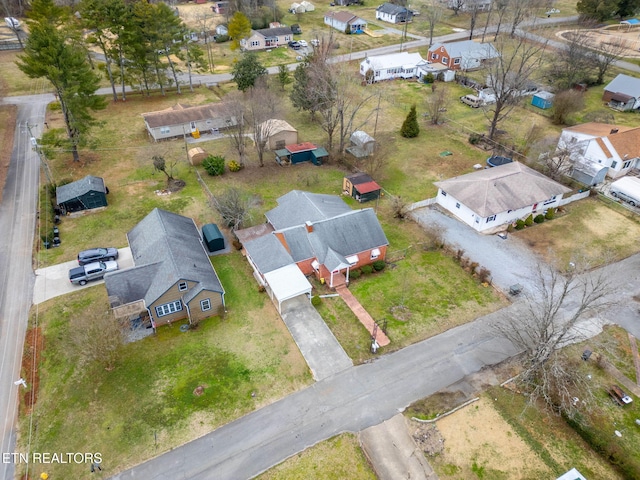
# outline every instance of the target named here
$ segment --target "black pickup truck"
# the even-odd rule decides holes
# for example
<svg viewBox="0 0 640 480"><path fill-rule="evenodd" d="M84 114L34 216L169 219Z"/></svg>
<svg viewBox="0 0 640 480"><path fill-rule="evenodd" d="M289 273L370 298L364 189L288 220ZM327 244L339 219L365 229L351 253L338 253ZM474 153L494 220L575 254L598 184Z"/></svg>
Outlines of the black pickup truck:
<svg viewBox="0 0 640 480"><path fill-rule="evenodd" d="M69 281L74 284L84 285L89 281L98 279L102 279L105 273L117 270L118 269L118 265L116 261L107 261L103 262L97 262L74 268L69 271Z"/></svg>

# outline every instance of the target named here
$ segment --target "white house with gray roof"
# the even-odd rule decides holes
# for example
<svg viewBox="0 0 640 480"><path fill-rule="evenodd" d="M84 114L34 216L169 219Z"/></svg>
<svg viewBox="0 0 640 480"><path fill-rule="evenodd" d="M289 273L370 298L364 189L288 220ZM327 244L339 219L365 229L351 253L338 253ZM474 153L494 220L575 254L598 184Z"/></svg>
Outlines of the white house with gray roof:
<svg viewBox="0 0 640 480"><path fill-rule="evenodd" d="M418 66L426 63L419 53L400 52L384 55L370 56L365 58L360 64L360 74L367 80L367 71L372 71L368 81L373 82L398 78L406 79L413 78L418 76Z"/></svg>
<svg viewBox="0 0 640 480"><path fill-rule="evenodd" d="M570 189L519 162L513 162L504 165L477 171L435 183L438 188L436 202L472 228L482 233L494 233L505 229L507 225L531 215L543 214L547 209L558 207L562 198Z"/></svg>
<svg viewBox="0 0 640 480"><path fill-rule="evenodd" d="M236 119L228 113L224 104L219 102L195 106L191 106L183 104L177 104L167 109L142 114L148 134L155 141L189 135L196 132L215 132L237 125Z"/></svg>
<svg viewBox="0 0 640 480"><path fill-rule="evenodd" d="M235 232L241 242L248 260L253 267L256 278L271 292L275 287L268 284L269 273L294 264L302 276L291 277L288 281L298 286L288 290L303 293L311 292L306 276L314 275L332 287L348 282L350 269L364 266L385 258L388 241L372 209L353 210L338 196L316 194L294 190L278 199L278 206L266 213L269 227L262 225Z"/></svg>
<svg viewBox="0 0 640 480"><path fill-rule="evenodd" d="M129 269L121 270L105 275L105 284L112 310L117 317L124 317L144 312L148 314L153 327L188 318L190 324L224 312L225 292L205 250L199 231L192 219L157 208L150 213L127 234L135 266Z"/></svg>
<svg viewBox="0 0 640 480"><path fill-rule="evenodd" d="M404 6L392 4L387 2L376 8L376 19L384 21L389 23L396 24L410 22L414 13Z"/></svg>
<svg viewBox="0 0 640 480"><path fill-rule="evenodd" d="M612 108L623 111L640 108L640 78L638 78L623 74L618 74L610 83L605 86L603 96L603 101L607 102Z"/></svg>

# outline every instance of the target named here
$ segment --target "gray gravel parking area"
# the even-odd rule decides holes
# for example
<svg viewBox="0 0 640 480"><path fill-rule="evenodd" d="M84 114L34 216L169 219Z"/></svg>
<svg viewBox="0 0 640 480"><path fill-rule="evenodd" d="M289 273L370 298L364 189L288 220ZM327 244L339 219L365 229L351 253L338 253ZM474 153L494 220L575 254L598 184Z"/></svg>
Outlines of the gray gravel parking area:
<svg viewBox="0 0 640 480"><path fill-rule="evenodd" d="M442 232L445 243L455 249L463 249L466 257L491 271L492 284L505 293L509 291L510 285L521 284L525 289L529 289L533 282L535 272L538 265L544 263L542 259L532 252L524 242L518 238L508 235L505 240L496 235L484 235L477 232L460 221L444 213L436 205L413 210L410 215L418 224L427 229L437 226Z"/></svg>

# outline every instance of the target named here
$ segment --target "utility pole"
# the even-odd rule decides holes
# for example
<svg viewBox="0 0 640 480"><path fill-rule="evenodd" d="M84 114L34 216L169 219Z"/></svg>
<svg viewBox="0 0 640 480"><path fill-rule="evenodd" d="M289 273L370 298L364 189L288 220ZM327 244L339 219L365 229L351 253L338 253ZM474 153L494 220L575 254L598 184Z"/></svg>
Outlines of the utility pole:
<svg viewBox="0 0 640 480"><path fill-rule="evenodd" d="M49 184L53 184L51 172L44 153L41 148L35 136L34 136L31 128L37 125L31 125L27 122L24 122L29 132L30 137L30 141L34 150L35 150L38 155L41 164L44 172Z"/></svg>

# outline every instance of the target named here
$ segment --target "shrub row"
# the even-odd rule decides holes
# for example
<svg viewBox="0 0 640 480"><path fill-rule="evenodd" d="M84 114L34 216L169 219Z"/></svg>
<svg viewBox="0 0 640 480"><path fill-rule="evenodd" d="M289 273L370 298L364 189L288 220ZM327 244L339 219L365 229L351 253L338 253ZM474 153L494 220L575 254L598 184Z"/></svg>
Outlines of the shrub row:
<svg viewBox="0 0 640 480"><path fill-rule="evenodd" d="M222 156L218 156L210 155L202 161L202 165L206 172L210 175L215 176L219 176L224 173L225 163L225 158ZM232 172L238 172L243 168L241 164L234 160L232 160L227 164L227 168Z"/></svg>
<svg viewBox="0 0 640 480"><path fill-rule="evenodd" d="M531 226L535 223L538 224L542 223L546 220L552 220L555 216L555 209L551 208L546 211L546 214L539 214L534 217L531 213L525 220L520 219L516 220L515 227L509 226L508 232L515 228L515 230L521 230L526 227Z"/></svg>

